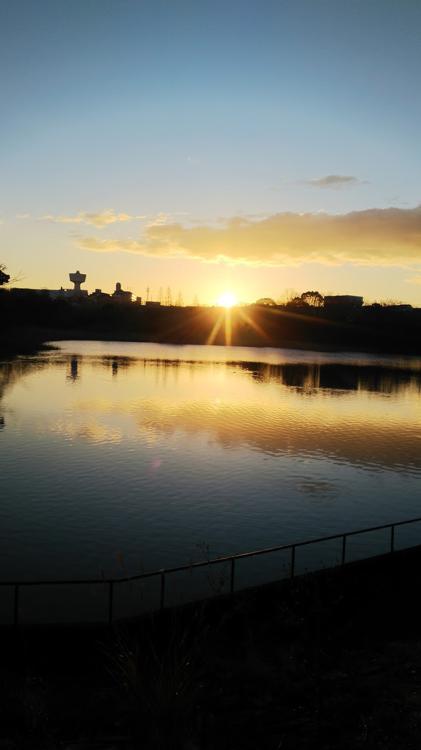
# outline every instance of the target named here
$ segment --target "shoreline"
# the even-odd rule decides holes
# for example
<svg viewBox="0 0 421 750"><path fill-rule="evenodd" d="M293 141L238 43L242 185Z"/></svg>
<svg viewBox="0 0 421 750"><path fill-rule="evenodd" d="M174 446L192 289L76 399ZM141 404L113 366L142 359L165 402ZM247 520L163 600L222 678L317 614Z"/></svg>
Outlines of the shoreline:
<svg viewBox="0 0 421 750"><path fill-rule="evenodd" d="M20 297L11 293L0 294L0 319L3 325L0 331L0 353L32 352L50 340L107 340L190 345L240 346L262 348L270 347L332 352L354 352L417 355L421 354L421 309L402 310L395 307L367 307L360 310L325 310L317 307L301 310L285 307L252 306L227 309L215 307L149 307L132 304L71 303L37 295Z"/></svg>
<svg viewBox="0 0 421 750"><path fill-rule="evenodd" d="M0 356L3 357L33 354L55 348L51 342L70 341L89 341L120 342L146 344L167 344L175 346L205 346L209 344L196 338L177 340L173 337L141 335L135 332L107 331L102 329L87 331L79 329L28 328L23 330L19 328L11 330L0 336ZM319 353L366 354L392 356L419 357L421 353L421 346L406 347L360 346L356 343L340 345L336 343L319 342L312 339L306 340L286 339L276 341L278 342L256 341L236 341L229 344L218 341L212 342L212 346L242 348L271 349L286 349Z"/></svg>

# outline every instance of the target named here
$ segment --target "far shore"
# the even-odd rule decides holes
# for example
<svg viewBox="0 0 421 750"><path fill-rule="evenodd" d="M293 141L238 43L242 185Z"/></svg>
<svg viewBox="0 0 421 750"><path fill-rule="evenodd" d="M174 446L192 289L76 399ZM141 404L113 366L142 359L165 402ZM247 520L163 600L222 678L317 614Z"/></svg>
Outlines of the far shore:
<svg viewBox="0 0 421 750"><path fill-rule="evenodd" d="M162 335L158 336L141 334L131 331L117 331L72 329L68 330L49 328L28 327L24 328L10 329L7 333L0 334L0 357L34 354L54 348L54 342L75 340L84 341L108 341L142 343L151 343L181 345L206 345L207 341L199 340L194 335L190 340L185 337L180 340L174 340L173 336ZM331 344L311 339L298 340L285 338L274 343L262 340L251 343L247 341L233 341L230 346L261 348L293 349L304 351L327 352L359 352L367 354L373 354L419 356L421 352L421 345L405 346L398 346L392 341L390 346L372 346L342 343ZM224 343L220 341L214 341L211 345L224 347Z"/></svg>
<svg viewBox="0 0 421 750"><path fill-rule="evenodd" d="M284 348L331 352L358 352L382 354L421 355L421 309L402 309L398 306L369 306L354 310L333 310L308 306L304 309L279 306L254 305L229 309L218 307L186 307L166 306L151 308L134 304L113 304L73 303L63 300L52 300L48 296L34 295L22 298L3 292L0 296L0 355L7 355L36 352L51 340L93 340L161 343L177 345L204 345Z"/></svg>

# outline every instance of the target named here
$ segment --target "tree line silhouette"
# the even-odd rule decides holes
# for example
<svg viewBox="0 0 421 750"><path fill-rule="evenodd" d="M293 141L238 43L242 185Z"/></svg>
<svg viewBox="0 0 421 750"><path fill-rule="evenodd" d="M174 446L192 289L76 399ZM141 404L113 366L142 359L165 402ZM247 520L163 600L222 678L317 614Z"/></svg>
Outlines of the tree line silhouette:
<svg viewBox="0 0 421 750"><path fill-rule="evenodd" d="M165 342L179 344L228 344L250 346L267 346L335 350L356 350L413 353L421 353L421 309L408 306L375 304L362 306L350 304L325 304L328 299L316 291L308 291L282 304L277 304L268 298L263 298L253 305L235 307L226 311L218 307L145 306L88 300L52 299L47 292L26 290L17 293L2 287L0 291L0 351L27 351L37 347L44 341L67 338L110 339Z"/></svg>

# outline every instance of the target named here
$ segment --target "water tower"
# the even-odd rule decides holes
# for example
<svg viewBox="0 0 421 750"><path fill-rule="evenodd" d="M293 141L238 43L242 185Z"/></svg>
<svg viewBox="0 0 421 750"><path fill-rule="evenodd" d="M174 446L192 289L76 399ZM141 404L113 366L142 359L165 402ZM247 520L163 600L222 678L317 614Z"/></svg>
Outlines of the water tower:
<svg viewBox="0 0 421 750"><path fill-rule="evenodd" d="M86 274L84 274L80 273L78 269L75 273L69 273L69 276L70 280L74 285L73 293L76 294L81 294L82 292L81 288L81 284L85 282L86 278Z"/></svg>

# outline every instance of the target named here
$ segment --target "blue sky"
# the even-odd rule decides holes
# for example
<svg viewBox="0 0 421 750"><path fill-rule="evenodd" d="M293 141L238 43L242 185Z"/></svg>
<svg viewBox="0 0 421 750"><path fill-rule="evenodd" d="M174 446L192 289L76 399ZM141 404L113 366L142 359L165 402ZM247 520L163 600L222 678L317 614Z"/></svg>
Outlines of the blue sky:
<svg viewBox="0 0 421 750"><path fill-rule="evenodd" d="M80 268L88 273L88 287L111 289L116 279L140 295L163 286L210 303L229 285L241 299L250 301L260 296L281 296L286 288L363 293L367 298L400 298L421 305L421 273L420 150L421 100L418 93L421 68L421 4L415 0L338 0L211 2L117 0L29 1L0 3L0 75L3 107L0 122L0 256L12 273L21 272L25 286L65 286L68 271ZM327 216L314 248L307 235L317 230L310 221L296 231L285 219L290 213L294 221L303 214ZM332 217L351 214L352 222L332 223ZM244 221L240 236L234 229L237 221ZM382 250L387 237L394 237L386 252ZM380 217L372 209L384 209Z"/></svg>

